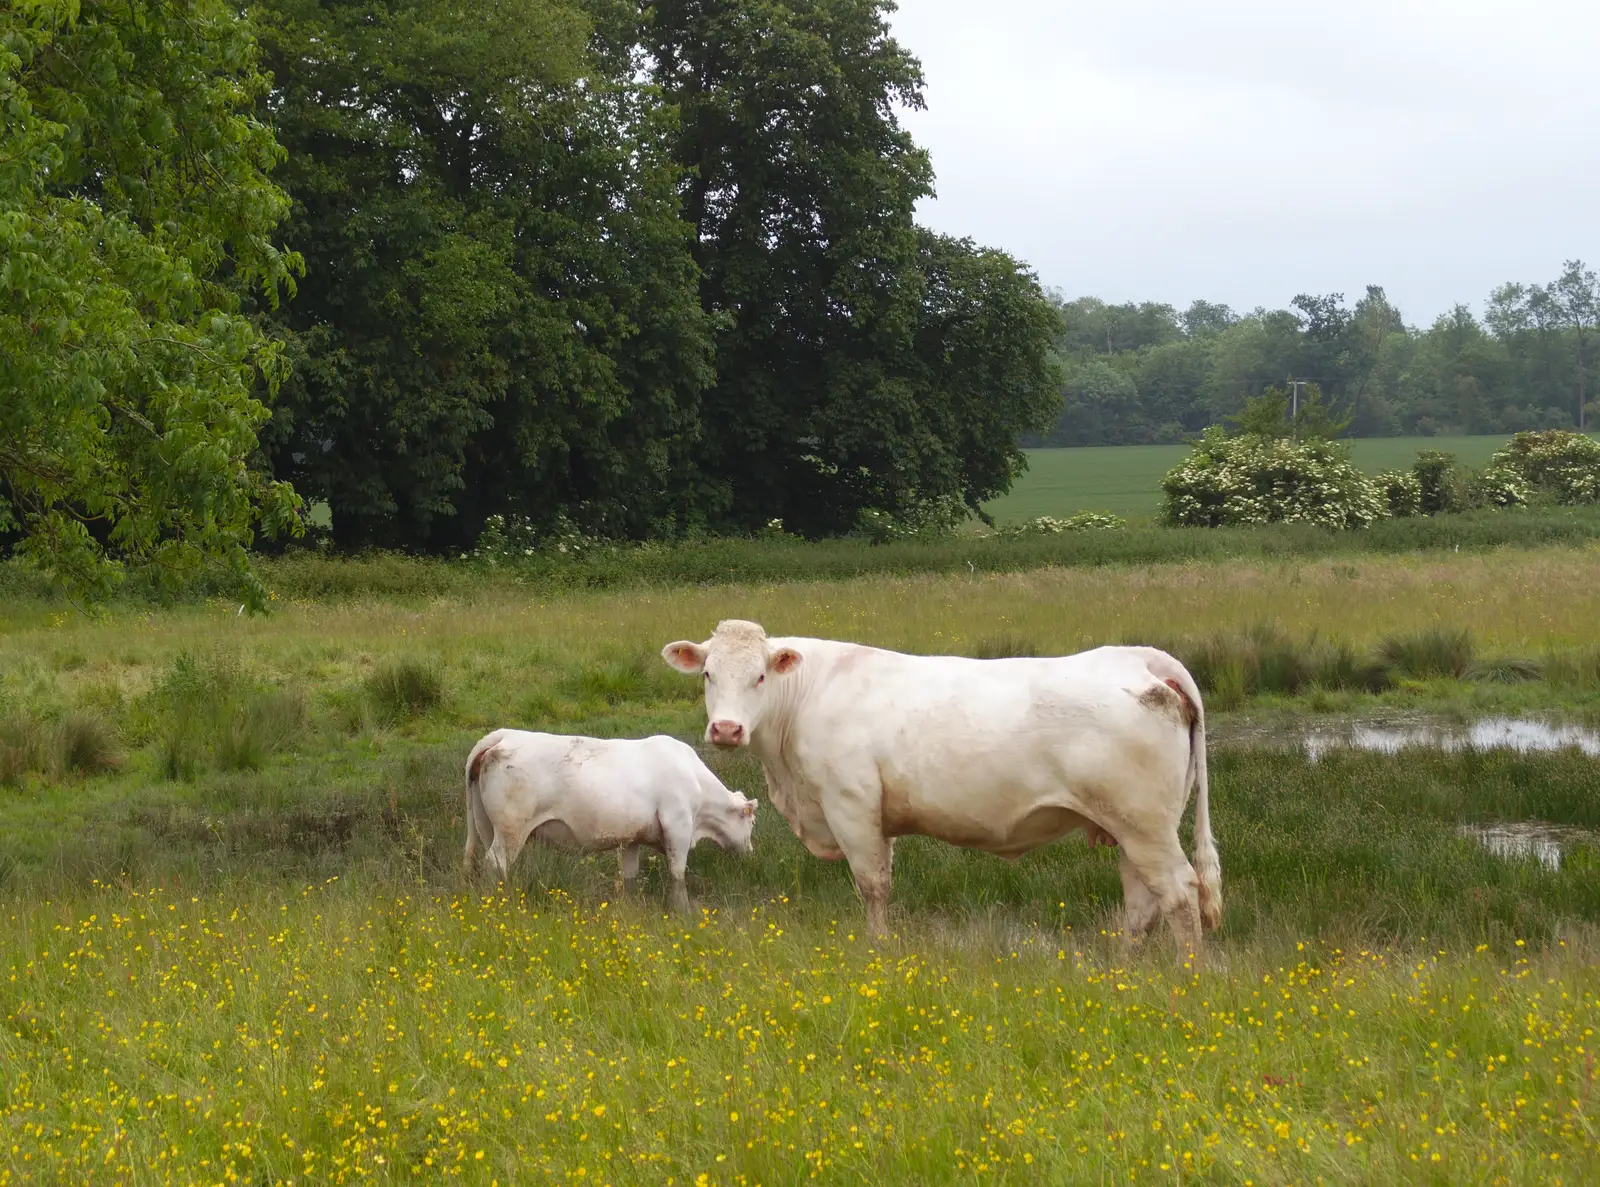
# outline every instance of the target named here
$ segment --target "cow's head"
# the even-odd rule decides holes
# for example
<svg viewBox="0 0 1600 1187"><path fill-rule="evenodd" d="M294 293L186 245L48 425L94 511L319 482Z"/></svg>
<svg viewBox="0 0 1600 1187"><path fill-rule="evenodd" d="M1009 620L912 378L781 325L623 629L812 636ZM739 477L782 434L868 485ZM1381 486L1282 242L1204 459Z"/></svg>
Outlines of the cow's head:
<svg viewBox="0 0 1600 1187"><path fill-rule="evenodd" d="M684 673L702 675L708 721L706 740L725 749L747 744L767 713L772 682L795 670L803 659L792 647L773 648L760 624L739 620L721 621L710 639L702 644L681 640L667 645L661 654L669 665Z"/></svg>

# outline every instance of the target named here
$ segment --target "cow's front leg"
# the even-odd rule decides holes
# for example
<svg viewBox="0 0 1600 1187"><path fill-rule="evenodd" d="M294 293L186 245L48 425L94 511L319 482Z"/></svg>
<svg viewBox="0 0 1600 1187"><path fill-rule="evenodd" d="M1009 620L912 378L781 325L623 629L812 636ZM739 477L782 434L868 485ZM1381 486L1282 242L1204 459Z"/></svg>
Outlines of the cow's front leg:
<svg viewBox="0 0 1600 1187"><path fill-rule="evenodd" d="M867 933L874 938L885 938L889 935L888 908L892 877L892 839L876 833L847 837L835 830L835 834L844 852L865 908Z"/></svg>

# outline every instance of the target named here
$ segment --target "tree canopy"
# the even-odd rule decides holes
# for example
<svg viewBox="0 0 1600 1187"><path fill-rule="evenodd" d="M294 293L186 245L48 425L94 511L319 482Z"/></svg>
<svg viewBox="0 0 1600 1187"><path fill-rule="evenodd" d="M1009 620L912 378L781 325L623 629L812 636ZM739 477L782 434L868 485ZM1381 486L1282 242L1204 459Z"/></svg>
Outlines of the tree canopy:
<svg viewBox="0 0 1600 1187"><path fill-rule="evenodd" d="M308 260L301 293L278 314L294 365L269 434L276 470L331 506L337 541L443 550L469 544L489 515L572 520L587 532L636 537L753 529L775 518L808 535L850 529L866 508L906 517L936 504L973 506L1005 488L1022 463L1019 435L1049 424L1059 399L1050 355L1056 319L1032 275L1006 255L918 229L912 207L932 186L928 160L894 118L896 105L920 103L920 68L888 35L880 0L716 0L641 4L510 0L466 14L448 0L262 0L255 8L275 85L264 107L290 156L280 178L295 202L285 232Z"/></svg>
<svg viewBox="0 0 1600 1187"><path fill-rule="evenodd" d="M225 563L246 599L259 605L264 594L247 560L257 529L292 532L298 525L298 501L286 483L270 481L253 463L258 429L269 413L255 392L279 376L280 349L240 310L244 293L268 307L288 288L299 261L272 238L288 201L267 177L282 153L251 107L268 83L257 67L253 38L235 8L217 0L32 0L0 9L0 111L4 111L0 171L0 536L77 594L103 596L132 565L174 584L205 564Z"/></svg>
<svg viewBox="0 0 1600 1187"><path fill-rule="evenodd" d="M1492 433L1583 426L1593 412L1600 285L1582 261L1568 261L1558 279L1542 284L1507 284L1489 296L1482 319L1460 304L1423 329L1411 328L1378 285L1348 306L1343 294L1299 294L1285 311L1260 309L1241 315L1221 305L1198 301L1181 313L1168 305L1056 299L1064 327L1057 344L1064 362L1063 410L1052 430L1030 438L1030 444L1086 445L1173 442L1237 415L1249 399L1297 380L1320 389L1327 405L1358 436Z"/></svg>

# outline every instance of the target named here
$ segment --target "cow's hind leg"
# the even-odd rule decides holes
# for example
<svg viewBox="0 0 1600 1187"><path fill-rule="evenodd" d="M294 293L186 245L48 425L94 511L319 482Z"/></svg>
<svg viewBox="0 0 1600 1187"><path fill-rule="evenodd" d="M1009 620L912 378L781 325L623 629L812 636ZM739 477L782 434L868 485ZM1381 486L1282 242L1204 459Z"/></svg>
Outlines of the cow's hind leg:
<svg viewBox="0 0 1600 1187"><path fill-rule="evenodd" d="M494 838L487 848L489 863L495 870L502 881L508 877L510 869L518 857L526 842L526 835L518 837L509 834L503 829L496 829Z"/></svg>
<svg viewBox="0 0 1600 1187"><path fill-rule="evenodd" d="M1124 894L1124 920L1123 929L1125 940L1130 945L1145 937L1160 917L1160 903L1124 851L1119 856L1119 865Z"/></svg>
<svg viewBox="0 0 1600 1187"><path fill-rule="evenodd" d="M1120 838L1125 862L1131 863L1134 873L1143 881L1157 908L1171 929L1182 951L1192 959L1198 960L1201 949L1200 913L1197 875L1182 850L1175 827L1165 836L1146 838L1124 836Z"/></svg>

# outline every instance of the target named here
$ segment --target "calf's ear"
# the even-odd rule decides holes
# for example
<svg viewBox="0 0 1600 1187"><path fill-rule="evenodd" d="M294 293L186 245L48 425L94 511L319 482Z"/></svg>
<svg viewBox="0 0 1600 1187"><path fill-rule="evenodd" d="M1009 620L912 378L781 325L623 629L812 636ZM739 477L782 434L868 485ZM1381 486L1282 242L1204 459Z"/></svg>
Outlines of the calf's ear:
<svg viewBox="0 0 1600 1187"><path fill-rule="evenodd" d="M778 649L769 657L768 666L775 673L781 675L790 671L799 666L803 658L799 652L791 648L784 647Z"/></svg>
<svg viewBox="0 0 1600 1187"><path fill-rule="evenodd" d="M682 640L667 644L661 653L665 661L670 667L687 674L697 674L703 670L706 656L706 647L691 641Z"/></svg>
<svg viewBox="0 0 1600 1187"><path fill-rule="evenodd" d="M755 800L747 800L742 806L742 815L749 817L755 816L757 804Z"/></svg>

